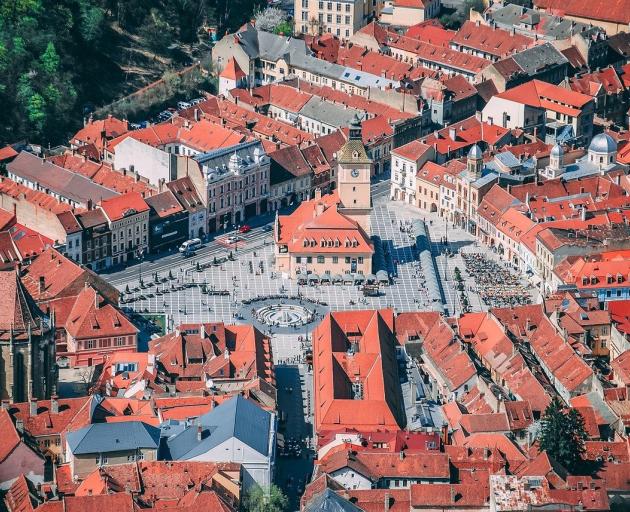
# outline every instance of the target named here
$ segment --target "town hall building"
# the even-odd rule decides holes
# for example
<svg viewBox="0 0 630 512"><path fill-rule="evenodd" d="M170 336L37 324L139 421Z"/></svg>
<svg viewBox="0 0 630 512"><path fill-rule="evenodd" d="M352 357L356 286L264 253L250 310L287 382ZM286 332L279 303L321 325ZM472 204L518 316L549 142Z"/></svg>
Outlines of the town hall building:
<svg viewBox="0 0 630 512"><path fill-rule="evenodd" d="M374 251L370 236L371 191L370 180L372 162L368 156L362 142L360 121L356 120L351 124L348 141L341 147L336 157L338 166L336 191L323 197L318 190L314 199L302 203L292 214L276 218L274 229L276 270L286 276L293 278L306 275L330 281L334 277L350 274L370 274L372 270L372 256Z"/></svg>

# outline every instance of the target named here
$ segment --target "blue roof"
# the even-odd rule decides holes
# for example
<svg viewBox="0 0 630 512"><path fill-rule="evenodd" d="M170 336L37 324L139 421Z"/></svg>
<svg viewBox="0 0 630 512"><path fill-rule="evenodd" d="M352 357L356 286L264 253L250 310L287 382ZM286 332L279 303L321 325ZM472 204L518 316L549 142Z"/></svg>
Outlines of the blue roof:
<svg viewBox="0 0 630 512"><path fill-rule="evenodd" d="M134 450L141 448L158 448L160 437L160 429L142 422L133 421L126 422L104 423L93 424L68 434L67 439L71 451L75 455Z"/></svg>
<svg viewBox="0 0 630 512"><path fill-rule="evenodd" d="M304 512L362 512L362 509L342 497L329 488L326 488L325 490L310 501L304 508Z"/></svg>
<svg viewBox="0 0 630 512"><path fill-rule="evenodd" d="M198 429L198 424L190 424L181 432L168 437L166 447L168 451L167 457L173 460L187 460L207 452L215 447L232 438L236 438L261 454L265 456L269 455L269 434L272 415L255 404L239 395L237 395L213 409L199 418L202 431L201 441L197 439Z"/></svg>

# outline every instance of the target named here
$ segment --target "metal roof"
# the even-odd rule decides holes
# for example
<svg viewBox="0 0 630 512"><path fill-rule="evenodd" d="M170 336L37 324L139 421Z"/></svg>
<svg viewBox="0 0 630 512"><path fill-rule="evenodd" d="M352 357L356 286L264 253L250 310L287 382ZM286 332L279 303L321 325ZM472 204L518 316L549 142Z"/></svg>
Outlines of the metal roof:
<svg viewBox="0 0 630 512"><path fill-rule="evenodd" d="M363 512L363 510L347 500L343 498L329 488L326 488L323 492L315 496L304 508L304 512Z"/></svg>
<svg viewBox="0 0 630 512"><path fill-rule="evenodd" d="M73 454L75 455L134 450L140 448L149 448L158 449L160 437L160 429L142 422L133 421L105 423L96 423L67 434L67 441Z"/></svg>
<svg viewBox="0 0 630 512"><path fill-rule="evenodd" d="M173 460L188 460L207 452L217 446L232 438L236 438L261 454L267 456L269 455L269 433L271 425L272 415L255 404L239 395L221 404L199 418L199 423L202 429L201 441L198 440L198 424L189 424L183 431L168 438L167 443L168 457Z"/></svg>

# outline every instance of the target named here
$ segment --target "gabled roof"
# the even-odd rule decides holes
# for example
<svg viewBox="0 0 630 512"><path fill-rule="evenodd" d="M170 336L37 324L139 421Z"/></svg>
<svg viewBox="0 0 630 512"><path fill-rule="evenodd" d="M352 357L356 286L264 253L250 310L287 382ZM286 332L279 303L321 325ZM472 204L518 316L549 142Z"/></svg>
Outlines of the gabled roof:
<svg viewBox="0 0 630 512"><path fill-rule="evenodd" d="M68 444L73 455L86 455L96 453L105 453L132 450L143 448L158 449L160 437L160 430L143 422L133 421L122 421L113 423L96 423L75 431L68 433L66 437Z"/></svg>
<svg viewBox="0 0 630 512"><path fill-rule="evenodd" d="M133 215L144 212L149 211L149 206L139 193L135 192L132 192L113 198L105 200L100 203L101 208L107 216L110 222L114 222L123 218L129 215Z"/></svg>
<svg viewBox="0 0 630 512"><path fill-rule="evenodd" d="M355 505L327 487L322 493L318 494L303 508L303 512L362 512L362 510Z"/></svg>
<svg viewBox="0 0 630 512"><path fill-rule="evenodd" d="M198 440L198 425L192 425L168 438L167 443L168 455L171 460L186 460L191 459L209 451L232 438L236 438L263 456L270 456L269 439L272 415L255 404L239 395L236 395L199 418L199 425L201 429L201 441Z"/></svg>
<svg viewBox="0 0 630 512"><path fill-rule="evenodd" d="M247 76L240 67L236 61L234 57L231 57L223 70L220 72L219 77L224 78L231 80L237 81Z"/></svg>
<svg viewBox="0 0 630 512"><path fill-rule="evenodd" d="M5 460L15 449L21 441L9 414L6 410L0 408L0 432L2 432L2 436L0 436L0 464L2 464Z"/></svg>
<svg viewBox="0 0 630 512"><path fill-rule="evenodd" d="M504 92L497 95L497 97L528 105L558 112L575 117L580 114L582 108L592 100L591 96L566 89L562 87L538 80L534 79L523 84L509 89Z"/></svg>
<svg viewBox="0 0 630 512"><path fill-rule="evenodd" d="M612 22L626 25L630 23L630 10L627 0L573 0L569 2L561 0L534 0L535 6L539 9L543 9L551 13L562 16L569 16L581 18L585 18L589 20L599 20Z"/></svg>
<svg viewBox="0 0 630 512"><path fill-rule="evenodd" d="M107 140L117 137L127 132L129 130L127 121L120 120L110 115L106 118L101 120L91 120L71 138L71 142L82 144L92 144L99 150L103 150L103 137Z"/></svg>
<svg viewBox="0 0 630 512"><path fill-rule="evenodd" d="M34 302L32 298L24 288L15 270L7 270L5 271L0 271L0 297L2 297L2 307L0 307L0 331L8 331L11 329L19 331L25 331L29 326L33 329L37 328L42 313Z"/></svg>
<svg viewBox="0 0 630 512"><path fill-rule="evenodd" d="M466 21L451 40L452 44L460 45L464 47L471 48L481 51L496 57L502 58L523 50L533 44L535 40L517 33L513 34L505 30L500 29L495 26L482 25L478 22L470 21Z"/></svg>

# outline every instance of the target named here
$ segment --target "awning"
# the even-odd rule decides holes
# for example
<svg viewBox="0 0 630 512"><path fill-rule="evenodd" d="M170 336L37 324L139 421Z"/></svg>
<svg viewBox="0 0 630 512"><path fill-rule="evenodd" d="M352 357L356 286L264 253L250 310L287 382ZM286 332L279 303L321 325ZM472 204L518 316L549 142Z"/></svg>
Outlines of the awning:
<svg viewBox="0 0 630 512"><path fill-rule="evenodd" d="M332 282L342 282L343 280L343 279L342 275L338 274L334 274L332 278Z"/></svg>
<svg viewBox="0 0 630 512"><path fill-rule="evenodd" d="M308 275L308 281L319 281L319 275L313 273Z"/></svg>
<svg viewBox="0 0 630 512"><path fill-rule="evenodd" d="M348 273L345 273L343 277L343 282L353 282L354 280L352 275Z"/></svg>
<svg viewBox="0 0 630 512"><path fill-rule="evenodd" d="M357 274L354 275L354 279L355 283L361 283L365 281L365 276L362 274L357 273Z"/></svg>
<svg viewBox="0 0 630 512"><path fill-rule="evenodd" d="M298 283L306 283L307 281L307 277L305 275L301 274L300 273L297 277Z"/></svg>
<svg viewBox="0 0 630 512"><path fill-rule="evenodd" d="M384 270L379 270L376 274L378 281L383 282L389 283L389 278L388 273Z"/></svg>
<svg viewBox="0 0 630 512"><path fill-rule="evenodd" d="M373 274L368 274L365 278L368 283L374 283L377 279L377 277Z"/></svg>
<svg viewBox="0 0 630 512"><path fill-rule="evenodd" d="M331 279L331 278L330 274L323 274L320 279L321 282L325 281L329 282Z"/></svg>

